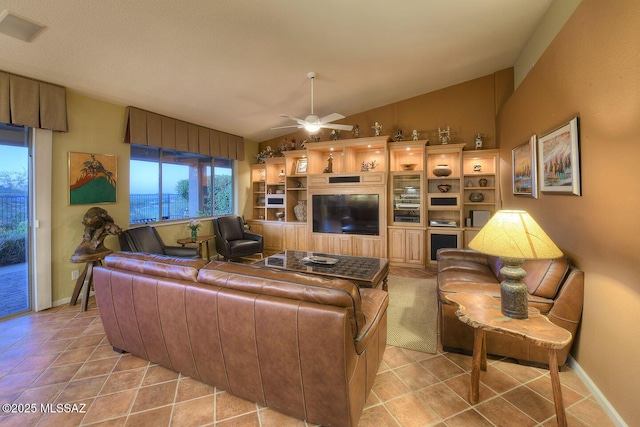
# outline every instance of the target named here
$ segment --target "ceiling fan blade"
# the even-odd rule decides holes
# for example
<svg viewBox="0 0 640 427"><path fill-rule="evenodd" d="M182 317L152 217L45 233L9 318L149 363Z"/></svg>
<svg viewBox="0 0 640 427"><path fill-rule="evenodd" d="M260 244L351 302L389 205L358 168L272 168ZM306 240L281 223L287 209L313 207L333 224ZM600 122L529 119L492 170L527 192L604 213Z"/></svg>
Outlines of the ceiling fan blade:
<svg viewBox="0 0 640 427"><path fill-rule="evenodd" d="M303 124L306 123L305 120L292 116L284 114L279 114L280 117L288 118L289 119L295 121L299 124Z"/></svg>
<svg viewBox="0 0 640 427"><path fill-rule="evenodd" d="M352 125L348 125L338 124L329 123L327 124L321 124L320 127L323 128L333 129L346 131L350 131L354 128L353 127Z"/></svg>
<svg viewBox="0 0 640 427"><path fill-rule="evenodd" d="M272 127L271 130L276 130L290 128L303 128L304 126L303 124L300 124L296 125L291 125L275 127Z"/></svg>
<svg viewBox="0 0 640 427"><path fill-rule="evenodd" d="M321 118L319 121L320 124L324 124L345 118L346 117L338 113L333 113Z"/></svg>

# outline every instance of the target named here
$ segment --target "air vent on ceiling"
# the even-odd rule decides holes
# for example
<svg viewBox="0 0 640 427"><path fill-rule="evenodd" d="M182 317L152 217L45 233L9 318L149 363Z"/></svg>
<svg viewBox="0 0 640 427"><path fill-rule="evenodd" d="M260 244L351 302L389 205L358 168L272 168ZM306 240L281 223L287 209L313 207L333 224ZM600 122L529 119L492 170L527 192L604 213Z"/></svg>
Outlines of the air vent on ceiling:
<svg viewBox="0 0 640 427"><path fill-rule="evenodd" d="M11 11L5 10L0 15L0 33L16 38L23 41L30 42L43 30L47 27L29 19L18 15Z"/></svg>

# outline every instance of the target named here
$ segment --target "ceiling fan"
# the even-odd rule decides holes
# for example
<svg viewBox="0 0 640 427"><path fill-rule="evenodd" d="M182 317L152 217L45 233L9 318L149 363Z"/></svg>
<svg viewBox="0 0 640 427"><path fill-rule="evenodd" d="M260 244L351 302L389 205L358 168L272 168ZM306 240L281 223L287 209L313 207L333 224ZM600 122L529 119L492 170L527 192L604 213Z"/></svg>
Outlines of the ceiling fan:
<svg viewBox="0 0 640 427"><path fill-rule="evenodd" d="M281 113L280 116L294 120L298 124L284 126L274 127L270 129L273 130L288 128L303 128L310 132L315 132L322 128L326 128L339 130L350 131L354 128L352 125L335 124L330 122L346 118L342 115L337 113L330 114L321 118L314 114L313 106L314 106L313 98L314 94L313 87L313 83L316 76L316 72L310 72L306 75L311 81L311 114L302 119Z"/></svg>

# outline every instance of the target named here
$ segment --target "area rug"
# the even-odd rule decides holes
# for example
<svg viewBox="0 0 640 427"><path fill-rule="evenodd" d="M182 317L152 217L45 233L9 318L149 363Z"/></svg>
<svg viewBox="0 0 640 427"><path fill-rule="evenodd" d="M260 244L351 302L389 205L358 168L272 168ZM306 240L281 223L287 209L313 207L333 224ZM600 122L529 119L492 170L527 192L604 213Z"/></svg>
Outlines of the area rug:
<svg viewBox="0 0 640 427"><path fill-rule="evenodd" d="M388 276L389 303L388 312L388 325L387 344L395 346L428 353L437 353L437 312L436 279L413 278L394 276Z"/></svg>

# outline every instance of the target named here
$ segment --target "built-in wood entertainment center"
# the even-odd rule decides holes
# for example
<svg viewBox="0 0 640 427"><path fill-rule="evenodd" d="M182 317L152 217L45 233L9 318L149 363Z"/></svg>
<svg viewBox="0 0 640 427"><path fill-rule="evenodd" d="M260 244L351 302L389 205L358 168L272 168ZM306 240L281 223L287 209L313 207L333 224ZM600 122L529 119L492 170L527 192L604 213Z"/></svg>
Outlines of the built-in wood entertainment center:
<svg viewBox="0 0 640 427"><path fill-rule="evenodd" d="M306 149L285 151L283 157L267 158L264 163L252 165L252 218L249 222L252 230L264 236L266 252L292 249L352 255L388 258L393 265L422 266L435 260L435 251L441 247L464 247L477 232L485 219L500 208L498 165L498 150L463 151L465 144L455 144L428 146L424 140L394 142L387 136L376 137L308 143Z"/></svg>

